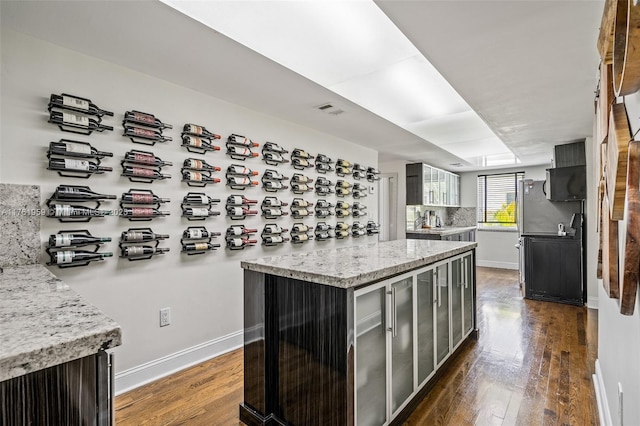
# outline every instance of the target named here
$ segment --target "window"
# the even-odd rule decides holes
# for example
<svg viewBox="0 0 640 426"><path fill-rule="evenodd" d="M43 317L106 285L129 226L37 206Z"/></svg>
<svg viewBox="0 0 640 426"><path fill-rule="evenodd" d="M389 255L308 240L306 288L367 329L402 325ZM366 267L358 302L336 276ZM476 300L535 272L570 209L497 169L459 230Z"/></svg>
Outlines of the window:
<svg viewBox="0 0 640 426"><path fill-rule="evenodd" d="M498 228L516 228L516 200L518 188L518 182L524 178L524 172L517 172L515 173L508 173L485 175L478 175L477 192L478 199L477 206L477 221L481 228L489 229Z"/></svg>

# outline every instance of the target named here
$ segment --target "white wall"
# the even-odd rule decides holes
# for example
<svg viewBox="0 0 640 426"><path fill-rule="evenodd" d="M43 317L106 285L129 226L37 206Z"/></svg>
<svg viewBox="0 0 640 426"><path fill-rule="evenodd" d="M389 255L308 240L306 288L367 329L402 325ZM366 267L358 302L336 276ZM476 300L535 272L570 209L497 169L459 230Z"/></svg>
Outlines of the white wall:
<svg viewBox="0 0 640 426"><path fill-rule="evenodd" d="M180 181L180 166L185 158L200 156L191 154L179 145L181 126L188 122L201 124L224 137L232 133L241 133L259 142L274 141L289 149L297 147L361 163L367 166L377 166L377 152L340 139L201 94L195 91L4 29L2 29L1 136L0 182L41 185L44 200L59 183L88 185L96 192L119 195L131 188L152 189L158 196L171 198L171 216L147 223L155 232L171 234L171 238L161 246L169 246L172 252L147 261L131 262L117 257L86 267L52 271L122 326L124 344L116 350L118 374L198 345L196 358L242 344L243 295L240 260L267 255L309 251L324 248L371 242L373 237L308 243L301 246L290 244L276 248L253 247L237 253L222 249L205 255L188 257L180 253L180 234L191 223L180 217L180 199L191 189ZM49 94L63 92L89 97L99 106L115 112L115 117L106 117L104 122L114 126L115 131L83 136L62 132L49 122L46 109ZM105 159L104 165L113 166L114 172L92 177L88 180L64 178L46 169L46 150L49 142L63 138L87 141L100 150L114 152L114 157ZM167 133L175 141L149 148L131 142L122 136L121 123L124 111L133 109L149 112L175 127ZM162 159L174 162L174 166L162 171L172 173L173 179L148 184L132 183L120 176L120 160L129 149L151 150ZM113 237L103 250L117 252L120 233L130 227L142 226L120 218L93 219L89 224L62 224L53 219L42 218L42 245L50 234L65 229L88 229L95 235ZM153 376L181 366L179 362L156 365L151 373L142 373L117 389L132 386ZM220 216L206 220L207 229L224 233L227 226L239 223ZM228 158L222 151L204 156L208 162L223 168L237 162ZM230 193L239 193L219 184L206 188L208 195L224 200ZM169 327L159 328L159 310L162 306L172 309L172 323ZM362 201L370 208L371 219L377 220L377 190ZM260 199L269 194L257 188L244 191L248 198ZM268 167L261 160L251 159L245 165L261 172ZM266 221L256 217L244 221L244 225L261 229ZM287 217L276 222L288 228L294 221ZM289 202L295 195L287 191L278 196ZM294 171L288 164L282 169L289 177ZM115 200L103 207L117 208ZM304 222L312 226L316 221L311 219ZM336 174L327 176L335 182Z"/></svg>
<svg viewBox="0 0 640 426"><path fill-rule="evenodd" d="M640 291L637 296L634 314L630 316L620 315L619 301L608 297L599 280L599 296L598 305L598 360L601 371L601 379L604 384L604 391L613 425L635 425L640 424L640 360ZM625 98L628 116L633 135L640 129L640 93L636 93ZM620 266L624 265L624 247L626 236L626 211L624 220L619 222L619 235L621 259ZM619 383L623 391L624 409L624 418L620 419L618 411L618 387ZM598 164L597 159L600 150L594 147L593 152L594 164Z"/></svg>
<svg viewBox="0 0 640 426"><path fill-rule="evenodd" d="M380 172L383 173L397 174L398 177L397 182L397 201L396 206L397 210L396 223L396 239L404 239L406 234L406 226L405 222L406 212L406 162L401 160L396 161L380 162L379 167Z"/></svg>

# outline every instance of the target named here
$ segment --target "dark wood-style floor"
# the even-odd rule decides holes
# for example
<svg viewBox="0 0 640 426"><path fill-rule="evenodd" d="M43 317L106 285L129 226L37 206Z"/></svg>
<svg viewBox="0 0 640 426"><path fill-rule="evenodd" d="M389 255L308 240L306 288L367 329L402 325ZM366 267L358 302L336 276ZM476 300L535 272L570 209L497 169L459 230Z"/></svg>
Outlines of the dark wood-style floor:
<svg viewBox="0 0 640 426"><path fill-rule="evenodd" d="M591 378L597 353L597 311L553 303L522 300L515 271L484 268L477 268L479 340L468 346L457 356L451 367L407 421L409 425L594 425L599 422ZM242 350L237 350L116 397L116 425L238 425L238 406L243 396Z"/></svg>

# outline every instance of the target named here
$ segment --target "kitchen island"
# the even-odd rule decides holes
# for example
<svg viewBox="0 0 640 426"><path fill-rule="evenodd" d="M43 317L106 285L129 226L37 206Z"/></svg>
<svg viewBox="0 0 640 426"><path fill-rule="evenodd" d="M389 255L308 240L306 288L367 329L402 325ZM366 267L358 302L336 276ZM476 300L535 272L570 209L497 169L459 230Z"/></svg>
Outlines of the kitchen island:
<svg viewBox="0 0 640 426"><path fill-rule="evenodd" d="M284 424L295 425L370 425L399 424L415 407L437 380L451 357L467 341L478 334L475 328L475 243L415 240L399 240L282 256L267 257L241 263L244 273L244 401L240 408L240 419L248 425Z"/></svg>
<svg viewBox="0 0 640 426"><path fill-rule="evenodd" d="M425 239L451 241L476 241L475 233L476 235L477 226L469 226L465 227L459 226L447 226L445 227L435 227L429 228L407 229L406 232L406 239Z"/></svg>

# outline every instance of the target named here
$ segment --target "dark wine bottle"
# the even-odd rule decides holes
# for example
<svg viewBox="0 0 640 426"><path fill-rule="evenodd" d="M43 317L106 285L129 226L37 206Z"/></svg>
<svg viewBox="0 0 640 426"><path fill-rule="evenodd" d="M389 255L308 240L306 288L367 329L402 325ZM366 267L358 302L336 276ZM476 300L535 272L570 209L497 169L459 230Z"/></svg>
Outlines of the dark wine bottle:
<svg viewBox="0 0 640 426"><path fill-rule="evenodd" d="M117 195L110 195L100 194L90 190L88 187L68 185L60 185L55 190L53 198L56 199L89 200L117 199Z"/></svg>
<svg viewBox="0 0 640 426"><path fill-rule="evenodd" d="M98 244L111 241L111 237L96 237L80 233L57 233L49 236L49 247L58 247L83 246L93 244Z"/></svg>
<svg viewBox="0 0 640 426"><path fill-rule="evenodd" d="M215 249L220 247L220 244L215 244L207 242L196 242L194 243L187 243L183 244L183 246L182 250L186 252L197 251L206 251Z"/></svg>
<svg viewBox="0 0 640 426"><path fill-rule="evenodd" d="M338 180L336 183L336 188L350 188L351 186L352 185L348 182L343 180Z"/></svg>
<svg viewBox="0 0 640 426"><path fill-rule="evenodd" d="M277 144L272 142L265 142L263 146L263 150L266 151L270 151L282 154L288 153L290 151L288 151Z"/></svg>
<svg viewBox="0 0 640 426"><path fill-rule="evenodd" d="M362 217L367 215L367 213L366 211L358 210L353 210L352 213L353 217L357 218L358 217Z"/></svg>
<svg viewBox="0 0 640 426"><path fill-rule="evenodd" d="M315 239L320 241L325 240L330 238L330 235L328 231L316 231L315 235Z"/></svg>
<svg viewBox="0 0 640 426"><path fill-rule="evenodd" d="M366 173L361 171L355 170L354 170L352 175L354 179L363 179L367 177Z"/></svg>
<svg viewBox="0 0 640 426"><path fill-rule="evenodd" d="M352 208L353 206L353 209L363 210L367 209L367 206L359 202L354 202Z"/></svg>
<svg viewBox="0 0 640 426"><path fill-rule="evenodd" d="M316 165L316 171L321 172L329 172L335 170L328 164L324 163L320 163L316 162L315 167Z"/></svg>
<svg viewBox="0 0 640 426"><path fill-rule="evenodd" d="M100 122L92 118L72 113L57 111L51 111L50 116L50 122L60 125L68 125L83 128L88 130L101 132L105 130L112 131L114 127L101 124Z"/></svg>
<svg viewBox="0 0 640 426"><path fill-rule="evenodd" d="M146 168L125 166L123 172L123 176L140 178L155 179L167 179L171 178L171 174L163 174L156 170Z"/></svg>
<svg viewBox="0 0 640 426"><path fill-rule="evenodd" d="M219 183L221 180L218 178L211 177L203 173L197 172L188 171L184 171L182 175L184 181L196 182L209 183Z"/></svg>
<svg viewBox="0 0 640 426"><path fill-rule="evenodd" d="M324 177L321 176L317 178L316 182L316 186L333 186L333 182L331 180L327 179Z"/></svg>
<svg viewBox="0 0 640 426"><path fill-rule="evenodd" d="M350 162L342 159L338 159L336 163L336 166L339 167L349 168L353 165Z"/></svg>
<svg viewBox="0 0 640 426"><path fill-rule="evenodd" d="M84 172L95 174L101 174L108 171L114 170L110 167L101 166L94 162L86 160L54 158L50 158L49 163L49 169L59 171Z"/></svg>
<svg viewBox="0 0 640 426"><path fill-rule="evenodd" d="M299 198L294 198L291 203L292 207L312 207L314 204L315 203Z"/></svg>
<svg viewBox="0 0 640 426"><path fill-rule="evenodd" d="M290 240L289 239L280 235L266 235L262 237L264 245L265 244L279 244Z"/></svg>
<svg viewBox="0 0 640 426"><path fill-rule="evenodd" d="M245 227L244 225L233 225L228 228L227 227L226 235L229 236L238 236L245 235L253 233L255 233L259 230Z"/></svg>
<svg viewBox="0 0 640 426"><path fill-rule="evenodd" d="M358 190L354 190L353 193L353 197L357 199L366 197L367 196L366 192L365 192Z"/></svg>
<svg viewBox="0 0 640 426"><path fill-rule="evenodd" d="M352 168L354 172L355 171L366 172L367 169L359 164L358 163L354 163Z"/></svg>
<svg viewBox="0 0 640 426"><path fill-rule="evenodd" d="M187 217L204 217L217 216L221 213L218 211L211 210L205 207L187 207L183 209L183 215Z"/></svg>
<svg viewBox="0 0 640 426"><path fill-rule="evenodd" d="M283 185L281 182L277 181L267 181L263 182L263 187L268 190L284 190L290 188L286 185Z"/></svg>
<svg viewBox="0 0 640 426"><path fill-rule="evenodd" d="M287 163L290 161L282 157L282 155L274 152L264 152L263 154L263 158L267 161L273 163Z"/></svg>
<svg viewBox="0 0 640 426"><path fill-rule="evenodd" d="M121 199L123 203L134 204L149 204L166 203L171 201L167 198L161 198L156 195L152 193L144 192L136 192L130 191L126 193L123 193Z"/></svg>
<svg viewBox="0 0 640 426"><path fill-rule="evenodd" d="M277 224L268 224L264 226L263 233L266 234L281 234L282 232L286 232L289 230L285 228L283 228Z"/></svg>
<svg viewBox="0 0 640 426"><path fill-rule="evenodd" d="M138 123L143 125L149 127L164 129L171 129L174 127L172 125L163 123L161 120L157 119L154 115L137 111L125 111L124 121Z"/></svg>
<svg viewBox="0 0 640 426"><path fill-rule="evenodd" d="M287 203L282 201L275 197L265 197L262 203L263 208L264 207L279 207L286 206L289 204Z"/></svg>
<svg viewBox="0 0 640 426"><path fill-rule="evenodd" d="M307 225L299 223L292 225L291 233L304 233L309 231L309 227Z"/></svg>
<svg viewBox="0 0 640 426"><path fill-rule="evenodd" d="M228 138L228 142L231 143L248 147L258 147L259 145L260 144L256 143L249 139L244 136L243 136L236 134L231 134Z"/></svg>
<svg viewBox="0 0 640 426"><path fill-rule="evenodd" d="M318 154L315 160L316 164L319 163L331 163L333 162L330 157L327 156L323 154Z"/></svg>
<svg viewBox="0 0 640 426"><path fill-rule="evenodd" d="M183 233L183 238L188 239L203 239L222 235L218 232L209 232L206 228L202 227L203 228L194 228L186 229Z"/></svg>
<svg viewBox="0 0 640 426"><path fill-rule="evenodd" d="M292 207L291 210L293 216L300 217L304 217L313 215L313 212L312 212L305 208L300 208Z"/></svg>
<svg viewBox="0 0 640 426"><path fill-rule="evenodd" d="M337 222L335 228L337 230L343 230L345 231L349 229L349 225L343 222Z"/></svg>
<svg viewBox="0 0 640 426"><path fill-rule="evenodd" d="M257 215L259 211L255 210L251 210L243 207L235 206L227 206L226 208L227 214L227 216L234 217L242 217L250 215Z"/></svg>
<svg viewBox="0 0 640 426"><path fill-rule="evenodd" d="M141 138L158 142L166 142L174 140L172 137L162 135L161 131L158 129L150 129L132 126L130 125L125 125L124 130L124 136L132 137L137 138Z"/></svg>
<svg viewBox="0 0 640 426"><path fill-rule="evenodd" d="M380 171L377 169L372 167L368 167L367 169L367 173L372 174L380 174Z"/></svg>
<svg viewBox="0 0 640 426"><path fill-rule="evenodd" d="M291 190L294 192L305 192L313 190L313 188L303 183L292 182L291 185Z"/></svg>
<svg viewBox="0 0 640 426"><path fill-rule="evenodd" d="M162 211L154 208L140 207L134 207L128 208L122 208L122 216L129 218L129 217L134 218L148 218L162 216L166 216L170 215L170 211Z"/></svg>
<svg viewBox="0 0 640 426"><path fill-rule="evenodd" d="M335 206L331 203L323 199L319 199L316 204L318 208L331 208Z"/></svg>
<svg viewBox="0 0 640 426"><path fill-rule="evenodd" d="M122 248L121 253L123 257L139 257L160 254L170 251L170 248L164 248L149 246L127 246Z"/></svg>
<svg viewBox="0 0 640 426"><path fill-rule="evenodd" d="M124 159L126 162L144 165L161 167L166 166L172 166L172 162L164 161L154 155L140 152L130 151L132 152L126 152Z"/></svg>
<svg viewBox="0 0 640 426"><path fill-rule="evenodd" d="M131 230L122 232L121 237L121 242L145 242L168 239L170 235L152 233L154 232L147 230Z"/></svg>
<svg viewBox="0 0 640 426"><path fill-rule="evenodd" d="M348 209L351 207L349 203L340 201L336 203L336 209Z"/></svg>
<svg viewBox="0 0 640 426"><path fill-rule="evenodd" d="M293 150L291 156L294 157L306 159L312 159L315 157L314 156L307 152L301 149L297 149L297 148Z"/></svg>
<svg viewBox="0 0 640 426"><path fill-rule="evenodd" d="M243 157L248 158L254 157L258 157L258 153L254 153L248 148L240 147L242 146L227 145L227 154L231 156Z"/></svg>
<svg viewBox="0 0 640 426"><path fill-rule="evenodd" d="M207 163L206 161L192 158L184 159L183 167L189 169L201 171L207 171L216 172L221 170L221 168L217 166L213 166Z"/></svg>
<svg viewBox="0 0 640 426"><path fill-rule="evenodd" d="M69 140L62 139L57 142L49 142L49 153L52 154L62 155L70 157L95 158L112 157L114 153L108 152L100 151L88 144Z"/></svg>
<svg viewBox="0 0 640 426"><path fill-rule="evenodd" d="M113 112L101 109L88 99L66 94L56 95L58 94L51 94L49 104L49 108L57 107L59 108L66 109L100 117L105 116L114 116Z"/></svg>
<svg viewBox="0 0 640 426"><path fill-rule="evenodd" d="M283 180L288 180L289 178L287 177L275 170L270 169L266 169L263 175L263 178L267 179L278 180L282 181Z"/></svg>
<svg viewBox="0 0 640 426"><path fill-rule="evenodd" d="M227 239L226 244L228 248L239 248L253 245L257 243L257 240L253 239L243 238L229 238L231 239Z"/></svg>
<svg viewBox="0 0 640 426"><path fill-rule="evenodd" d="M339 218L348 217L350 214L349 210L336 209L336 216Z"/></svg>
<svg viewBox="0 0 640 426"><path fill-rule="evenodd" d="M352 234L354 237L358 237L363 236L366 234L366 230L360 229L354 229L352 230Z"/></svg>
<svg viewBox="0 0 640 426"><path fill-rule="evenodd" d="M82 206L77 205L57 204L52 204L47 212L47 217L100 217L113 214L111 210L101 210L89 208Z"/></svg>
<svg viewBox="0 0 640 426"><path fill-rule="evenodd" d="M324 223L317 223L316 226L315 230L316 232L321 231L327 231L331 229L331 228L328 224Z"/></svg>
<svg viewBox="0 0 640 426"><path fill-rule="evenodd" d="M345 196L350 194L351 192L349 189L345 188L336 188L336 194L339 196Z"/></svg>
<svg viewBox="0 0 640 426"><path fill-rule="evenodd" d="M352 223L352 229L365 229L366 227L366 225L356 221Z"/></svg>
<svg viewBox="0 0 640 426"><path fill-rule="evenodd" d="M109 252L102 252L102 253L87 251L58 251L51 253L51 263L59 265L75 263L94 261L102 260L104 258L113 256L113 253Z"/></svg>
<svg viewBox="0 0 640 426"><path fill-rule="evenodd" d="M240 195L232 195L227 197L226 204L229 205L233 205L237 206L242 205L253 205L258 203L258 200L253 200L249 199L244 196Z"/></svg>
<svg viewBox="0 0 640 426"><path fill-rule="evenodd" d="M188 193L183 199L183 204L190 205L206 205L218 203L222 200L212 198L204 194L194 193Z"/></svg>
<svg viewBox="0 0 640 426"><path fill-rule="evenodd" d="M334 191L331 187L323 186L315 186L316 194L321 195L325 195L333 193Z"/></svg>
<svg viewBox="0 0 640 426"><path fill-rule="evenodd" d="M185 124L183 127L183 132L203 137L209 139L220 139L221 137L220 135L209 131L203 126L192 124Z"/></svg>
<svg viewBox="0 0 640 426"><path fill-rule="evenodd" d="M307 176L297 173L292 176L291 181L293 183L312 183L313 181L313 179L312 179Z"/></svg>
<svg viewBox="0 0 640 426"><path fill-rule="evenodd" d="M227 174L230 174L246 176L257 176L259 172L255 171L252 171L252 170L241 165L231 164L227 169Z"/></svg>
<svg viewBox="0 0 640 426"><path fill-rule="evenodd" d="M250 178L246 177L228 177L227 180L227 185L232 186L240 186L247 187L256 186L260 183L257 181L252 181Z"/></svg>
<svg viewBox="0 0 640 426"><path fill-rule="evenodd" d="M327 209L316 208L315 213L316 216L321 218L333 215L334 213L331 211Z"/></svg>
<svg viewBox="0 0 640 426"><path fill-rule="evenodd" d="M292 165L295 169L295 167L302 168L308 168L313 167L313 165L309 163L309 161L305 159L299 158L293 158L292 161Z"/></svg>
<svg viewBox="0 0 640 426"><path fill-rule="evenodd" d="M342 167L336 167L336 174L345 176L351 174L352 172L350 168Z"/></svg>
<svg viewBox="0 0 640 426"><path fill-rule="evenodd" d="M191 147L199 149L206 151L219 151L221 148L218 146L212 144L203 138L192 136L187 135L183 135L182 140L182 146Z"/></svg>

